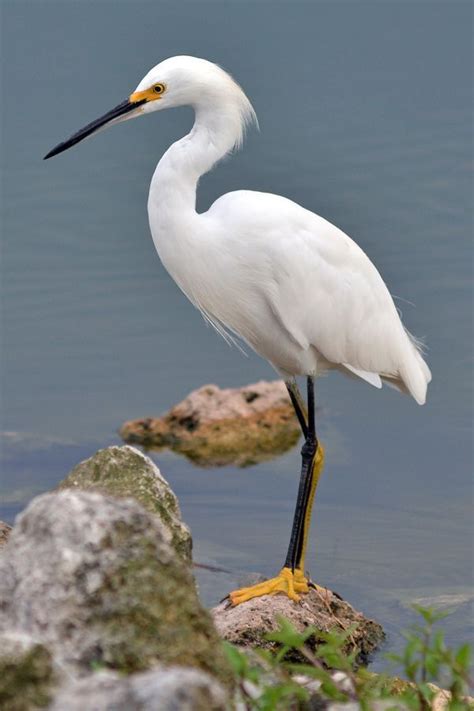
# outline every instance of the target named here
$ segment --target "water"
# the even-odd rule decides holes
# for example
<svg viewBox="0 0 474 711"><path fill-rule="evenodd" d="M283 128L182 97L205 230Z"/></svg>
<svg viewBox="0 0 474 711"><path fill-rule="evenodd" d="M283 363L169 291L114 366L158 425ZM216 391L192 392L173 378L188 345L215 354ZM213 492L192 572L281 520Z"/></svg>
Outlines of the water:
<svg viewBox="0 0 474 711"><path fill-rule="evenodd" d="M399 629L410 621L409 605L415 599L448 605L456 611L444 622L449 641L459 643L471 634L472 565L471 548L472 283L469 160L471 113L470 3L296 3L28 2L3 2L3 109L2 424L3 437L0 518L11 521L33 495L53 487L77 461L118 440L115 431L125 419L162 412L201 384L238 385L274 376L270 368L255 356L241 357L208 328L170 280L155 256L145 210L148 183L156 162L167 146L191 127L191 111L179 110L118 126L45 164L40 159L54 144L125 98L148 68L166 56L185 53L208 57L232 71L251 97L260 119L261 132L250 134L244 150L203 179L198 199L203 210L222 192L242 187L281 192L339 225L359 242L380 268L393 293L409 301L399 301L407 326L429 344L428 358L434 377L427 405L422 408L386 388L382 392L335 374L318 382L319 430L327 449L327 468L319 487L308 564L317 580L330 586L384 624L389 633L387 648L399 647ZM248 570L272 575L285 553L296 492L299 458L297 448L279 459L244 470L229 468L202 470L168 453L155 457L180 498L185 519L193 527L197 560L227 568L230 574L198 573L204 600L212 605Z"/></svg>

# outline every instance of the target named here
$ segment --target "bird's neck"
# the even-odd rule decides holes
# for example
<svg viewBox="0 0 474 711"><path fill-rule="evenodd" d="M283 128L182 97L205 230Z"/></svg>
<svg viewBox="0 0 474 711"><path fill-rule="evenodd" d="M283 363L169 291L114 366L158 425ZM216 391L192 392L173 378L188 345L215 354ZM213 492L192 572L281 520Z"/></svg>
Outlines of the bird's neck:
<svg viewBox="0 0 474 711"><path fill-rule="evenodd" d="M210 107L195 107L195 123L190 133L172 145L161 159L155 171L150 188L149 209L155 216L155 220L161 223L160 215L172 216L176 219L192 218L196 213L196 191L199 178L210 170L213 166L239 143L243 129L243 119L237 107L223 105Z"/></svg>

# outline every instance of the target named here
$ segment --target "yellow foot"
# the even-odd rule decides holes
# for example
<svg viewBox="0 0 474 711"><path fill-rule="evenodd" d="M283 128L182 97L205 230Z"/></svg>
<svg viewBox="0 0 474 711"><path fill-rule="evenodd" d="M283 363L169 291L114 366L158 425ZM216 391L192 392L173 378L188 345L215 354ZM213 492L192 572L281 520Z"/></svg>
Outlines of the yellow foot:
<svg viewBox="0 0 474 711"><path fill-rule="evenodd" d="M300 599L300 594L309 592L309 587L308 580L300 569L297 569L293 572L290 568L284 567L277 576L273 578L249 587L244 588L231 592L229 596L231 603L235 606L250 599L266 595L284 594L297 603Z"/></svg>

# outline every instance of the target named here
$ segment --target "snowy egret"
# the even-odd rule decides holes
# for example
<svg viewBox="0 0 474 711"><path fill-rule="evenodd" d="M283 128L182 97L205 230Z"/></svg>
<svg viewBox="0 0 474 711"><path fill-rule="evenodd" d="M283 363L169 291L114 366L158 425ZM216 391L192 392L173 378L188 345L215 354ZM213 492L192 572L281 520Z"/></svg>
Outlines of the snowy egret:
<svg viewBox="0 0 474 711"><path fill-rule="evenodd" d="M197 181L224 156L241 145L246 127L257 121L253 107L241 88L223 69L206 60L182 55L164 60L149 71L128 99L51 150L45 158L55 156L106 126L163 109L187 105L195 109L195 121L191 132L168 149L153 174L148 201L149 220L154 244L164 266L183 292L223 337L232 342L237 335L270 363L285 380L304 438L300 481L287 558L278 576L259 584L229 593L233 605L263 594L285 593L295 601L313 585L305 573L304 562L314 494L323 465L323 449L315 430L314 377L331 368L359 377L380 389L383 381L413 396L417 403L424 404L431 375L416 341L404 328L387 287L373 263L347 235L321 217L282 196L245 190L224 194L204 214L195 212ZM295 380L299 374L307 379L307 410Z"/></svg>

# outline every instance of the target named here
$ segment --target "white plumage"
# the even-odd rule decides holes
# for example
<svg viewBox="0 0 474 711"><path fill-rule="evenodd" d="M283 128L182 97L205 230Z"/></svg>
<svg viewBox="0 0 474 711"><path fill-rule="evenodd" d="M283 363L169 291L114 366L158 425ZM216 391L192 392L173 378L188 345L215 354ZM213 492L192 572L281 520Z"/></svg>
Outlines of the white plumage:
<svg viewBox="0 0 474 711"><path fill-rule="evenodd" d="M423 405L431 375L415 340L405 331L386 285L372 262L348 236L327 221L287 199L271 194L240 190L220 197L205 214L196 213L196 190L199 177L211 169L218 160L241 144L246 126L256 119L252 106L239 86L222 69L207 61L190 57L172 57L153 68L125 101L53 149L46 157L58 154L105 126L148 112L189 104L195 108L195 122L190 134L171 146L158 164L150 187L148 210L153 240L164 266L191 301L227 340L236 334L270 362L284 378L304 437L300 482L288 550L284 566L275 578L229 593L232 605L269 594L285 594L295 603L315 585L306 577L305 558L313 500L324 461L324 451L316 433L313 377L328 369L337 369L380 387L383 380L410 394ZM307 410L294 378L307 375Z"/></svg>
<svg viewBox="0 0 474 711"><path fill-rule="evenodd" d="M195 124L190 134L171 146L158 165L151 184L148 205L151 230L156 248L165 267L183 291L222 334L229 331L243 339L258 353L269 361L284 378L304 374L317 375L329 368L335 368L361 377L376 387L382 387L381 378L412 395L419 404L425 403L427 385L431 377L417 345L404 328L389 292L376 268L362 250L343 232L322 218L287 199L273 194L245 191L228 193L217 200L206 213L198 214L195 209L196 189L199 177L236 146L240 145L246 124L254 119L253 109L239 86L220 68L204 60L188 57L175 57L155 66L136 89L137 94L159 81L169 86L169 95L144 107L148 111L184 104L192 104L196 113Z"/></svg>
<svg viewBox="0 0 474 711"><path fill-rule="evenodd" d="M54 148L46 157L50 158L108 125L166 108L189 105L195 109L195 123L189 134L169 147L156 168L150 188L148 208L152 236L161 261L180 288L227 340L235 333L271 363L286 380L298 375L314 376L330 368L361 377L378 388L383 380L410 394L423 405L431 374L421 355L419 345L404 329L390 294L374 264L350 238L326 220L281 196L250 191L236 191L220 197L205 214L196 213L196 191L199 178L224 156L241 145L247 125L256 122L255 111L242 90L228 74L210 61L183 56L167 59L151 69L128 99Z"/></svg>

